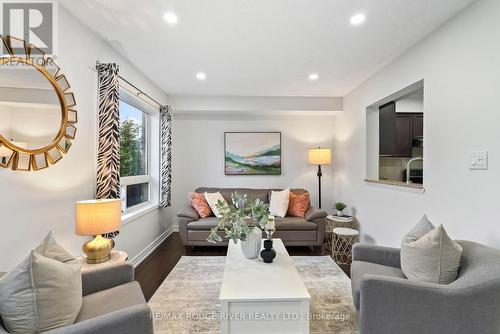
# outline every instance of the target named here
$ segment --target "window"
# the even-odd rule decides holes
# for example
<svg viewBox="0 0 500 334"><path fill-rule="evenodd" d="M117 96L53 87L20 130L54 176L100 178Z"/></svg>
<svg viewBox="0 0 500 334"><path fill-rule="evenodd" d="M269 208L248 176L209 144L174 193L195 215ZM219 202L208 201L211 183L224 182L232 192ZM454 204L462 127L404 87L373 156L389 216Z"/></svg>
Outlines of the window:
<svg viewBox="0 0 500 334"><path fill-rule="evenodd" d="M419 81L367 107L366 130L366 181L423 189L424 177L423 169L424 149L424 81Z"/></svg>
<svg viewBox="0 0 500 334"><path fill-rule="evenodd" d="M143 101L135 101L129 97L126 101L120 97L120 165L121 189L122 211L126 212L150 201L150 197L151 191L150 187L151 179L149 165L150 165L149 138L149 115L145 106L142 106Z"/></svg>

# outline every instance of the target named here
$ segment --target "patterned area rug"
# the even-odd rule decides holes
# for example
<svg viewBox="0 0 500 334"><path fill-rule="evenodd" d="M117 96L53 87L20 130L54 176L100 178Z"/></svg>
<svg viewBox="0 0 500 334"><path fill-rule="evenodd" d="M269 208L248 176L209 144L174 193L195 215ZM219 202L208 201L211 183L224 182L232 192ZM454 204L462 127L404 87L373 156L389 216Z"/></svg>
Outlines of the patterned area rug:
<svg viewBox="0 0 500 334"><path fill-rule="evenodd" d="M183 256L149 302L155 321L155 333L162 334L220 333L218 315L220 311L219 296L225 262L225 257L208 257L204 256L194 257ZM356 315L352 302L350 280L329 256L294 256L293 260L311 297L310 308L311 317L310 324L310 333L316 334L333 333L345 334L358 333Z"/></svg>

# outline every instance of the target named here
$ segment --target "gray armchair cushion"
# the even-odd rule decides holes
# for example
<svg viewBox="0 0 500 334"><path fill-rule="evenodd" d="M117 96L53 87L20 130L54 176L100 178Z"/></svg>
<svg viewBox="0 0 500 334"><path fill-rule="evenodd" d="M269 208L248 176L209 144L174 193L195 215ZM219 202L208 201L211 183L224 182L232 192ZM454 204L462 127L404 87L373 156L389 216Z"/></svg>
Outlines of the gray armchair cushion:
<svg viewBox="0 0 500 334"><path fill-rule="evenodd" d="M188 218L192 220L196 220L200 219L200 217L196 210L190 205L186 205L183 209L179 210L177 214L178 217Z"/></svg>
<svg viewBox="0 0 500 334"><path fill-rule="evenodd" d="M132 306L144 304L146 303L139 282L133 281L128 283L87 295L83 299L82 306L77 318L76 323L95 318L101 315L108 314Z"/></svg>
<svg viewBox="0 0 500 334"><path fill-rule="evenodd" d="M125 263L119 263L107 265L104 267L100 267L92 268L82 272L82 280L83 296L85 296L93 293L111 288L130 282L134 280L134 269L132 264L127 262Z"/></svg>
<svg viewBox="0 0 500 334"><path fill-rule="evenodd" d="M316 219L323 219L327 217L327 213L324 211L310 206L306 212L305 215L305 219L309 221L312 221Z"/></svg>
<svg viewBox="0 0 500 334"><path fill-rule="evenodd" d="M356 308L359 310L360 296L360 292L361 284L366 275L372 274L373 275L380 275L386 277L406 278L405 277L401 269L397 268L373 263L361 261L353 261L351 265L351 280L353 301Z"/></svg>
<svg viewBox="0 0 500 334"><path fill-rule="evenodd" d="M275 218L275 227L277 231L298 231L317 230L317 224L313 223L302 218L294 217L286 217L284 218Z"/></svg>

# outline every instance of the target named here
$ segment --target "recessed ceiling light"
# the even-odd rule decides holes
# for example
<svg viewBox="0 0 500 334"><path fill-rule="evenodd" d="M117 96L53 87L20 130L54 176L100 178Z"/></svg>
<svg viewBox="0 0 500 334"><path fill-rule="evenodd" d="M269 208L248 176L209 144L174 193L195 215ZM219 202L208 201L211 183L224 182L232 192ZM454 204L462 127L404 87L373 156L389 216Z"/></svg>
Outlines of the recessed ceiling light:
<svg viewBox="0 0 500 334"><path fill-rule="evenodd" d="M366 18L365 14L360 13L355 15L350 18L350 24L353 25L358 25L362 24L365 20Z"/></svg>
<svg viewBox="0 0 500 334"><path fill-rule="evenodd" d="M207 77L205 73L201 72L199 72L196 74L196 78L200 81L202 81L206 80Z"/></svg>
<svg viewBox="0 0 500 334"><path fill-rule="evenodd" d="M311 73L309 76L309 80L314 81L318 79L319 77L320 76L316 73Z"/></svg>
<svg viewBox="0 0 500 334"><path fill-rule="evenodd" d="M172 12L166 12L163 17L166 22L170 25L174 25L178 22L178 18L176 14Z"/></svg>

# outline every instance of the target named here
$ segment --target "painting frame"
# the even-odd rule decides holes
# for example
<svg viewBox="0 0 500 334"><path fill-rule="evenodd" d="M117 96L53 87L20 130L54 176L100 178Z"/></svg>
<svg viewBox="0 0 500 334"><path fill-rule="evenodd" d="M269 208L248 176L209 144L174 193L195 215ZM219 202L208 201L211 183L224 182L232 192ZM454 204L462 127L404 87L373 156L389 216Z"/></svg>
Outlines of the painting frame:
<svg viewBox="0 0 500 334"><path fill-rule="evenodd" d="M278 176L282 175L282 137L280 131L228 131L224 133L224 175L229 176ZM230 159L232 156L240 152L229 152L228 147L232 143L228 143L232 135L248 136L249 137L262 135L275 136L276 143L270 143L269 149L278 146L279 151L279 155L271 156L279 163L274 166L264 166L258 165L252 166L242 165L240 169L236 169L234 165L236 162Z"/></svg>

